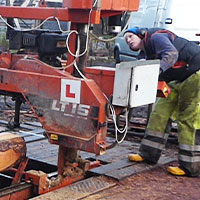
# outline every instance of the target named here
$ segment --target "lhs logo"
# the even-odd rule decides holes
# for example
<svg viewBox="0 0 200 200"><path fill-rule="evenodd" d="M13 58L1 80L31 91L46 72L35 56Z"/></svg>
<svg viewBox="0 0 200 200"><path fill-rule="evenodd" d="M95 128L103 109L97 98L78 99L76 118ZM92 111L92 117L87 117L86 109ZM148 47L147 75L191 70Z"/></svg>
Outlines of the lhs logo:
<svg viewBox="0 0 200 200"><path fill-rule="evenodd" d="M80 99L81 85L81 81L77 80L73 80L61 79L61 92L60 101L63 102L75 103L80 104Z"/></svg>

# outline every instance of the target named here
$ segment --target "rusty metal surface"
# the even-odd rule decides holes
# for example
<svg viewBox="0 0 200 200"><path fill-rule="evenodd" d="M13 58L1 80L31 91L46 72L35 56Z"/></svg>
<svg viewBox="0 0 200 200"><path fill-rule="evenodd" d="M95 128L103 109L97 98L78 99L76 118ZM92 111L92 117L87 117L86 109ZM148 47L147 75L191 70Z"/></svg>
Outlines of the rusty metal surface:
<svg viewBox="0 0 200 200"><path fill-rule="evenodd" d="M59 200L63 199L68 200L77 200L88 196L95 193L111 187L115 185L116 185L116 183L105 178L105 177L99 176L101 177L92 177L78 182L66 187L64 187L55 191L50 192L46 194L42 195L38 197L32 198L32 200Z"/></svg>
<svg viewBox="0 0 200 200"><path fill-rule="evenodd" d="M18 183L19 185L20 182L26 167L29 159L27 157L23 159L22 159L19 165L14 177L12 181L12 184L17 184Z"/></svg>
<svg viewBox="0 0 200 200"><path fill-rule="evenodd" d="M32 189L32 185L27 183L20 183L22 184L15 185L5 188L2 190L0 190L0 199L3 200L19 200L19 196L20 198L21 199L26 199L30 198L31 191Z"/></svg>
<svg viewBox="0 0 200 200"><path fill-rule="evenodd" d="M60 145L60 139L52 141L51 134L64 137L68 141L61 145L71 148L74 148L78 150L82 150L99 154L104 143L107 131L106 126L106 117L105 110L106 100L101 90L93 80L76 78L65 72L55 69L49 67L45 64L40 62L36 59L31 60L31 65L30 63L30 59L19 59L17 62L10 66L13 70L7 69L9 70L2 69L1 73L3 77L2 84L0 84L0 89L4 91L15 92L21 93L32 109L48 134L46 135L50 138L50 142L55 143ZM71 93L70 87L76 87L76 90ZM27 70L28 65L30 69Z"/></svg>

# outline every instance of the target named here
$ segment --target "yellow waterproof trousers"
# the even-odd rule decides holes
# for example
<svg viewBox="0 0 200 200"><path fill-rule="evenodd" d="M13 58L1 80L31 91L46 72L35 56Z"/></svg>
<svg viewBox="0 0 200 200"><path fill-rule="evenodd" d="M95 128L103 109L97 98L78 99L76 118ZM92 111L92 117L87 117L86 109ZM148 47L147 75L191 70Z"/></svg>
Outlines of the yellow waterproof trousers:
<svg viewBox="0 0 200 200"><path fill-rule="evenodd" d="M200 70L182 82L177 82L173 81L168 84L171 89L171 94L166 98L160 98L155 105L154 109L151 114L150 118L145 135L141 143L140 150L140 155L145 159L151 162L156 163L160 157L161 154L167 140L166 128L169 120L172 116L176 116L176 118L178 125L179 156L179 163L181 168L190 176L195 176L199 175L200 171Z"/></svg>

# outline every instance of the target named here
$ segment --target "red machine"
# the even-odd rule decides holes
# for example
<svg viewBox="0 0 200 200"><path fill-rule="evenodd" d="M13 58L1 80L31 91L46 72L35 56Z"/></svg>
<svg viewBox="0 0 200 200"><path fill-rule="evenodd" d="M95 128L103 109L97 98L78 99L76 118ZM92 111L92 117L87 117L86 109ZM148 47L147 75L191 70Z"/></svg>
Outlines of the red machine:
<svg viewBox="0 0 200 200"><path fill-rule="evenodd" d="M86 67L87 52L76 59L77 36L73 31L69 37L69 47L71 54L68 51L67 59L58 64L55 58L57 56L64 55L66 48L65 44L66 36L58 32L33 30L28 32L12 30L9 33L10 49L17 50L18 53L2 52L0 56L0 94L4 95L13 96L16 100L16 112L14 126L19 126L19 112L21 103L26 101L30 106L46 131L50 143L59 145L58 166L59 181L56 184L48 185L46 176L37 176L34 174L26 173L26 181L32 179L34 184L38 186L38 194L44 193L78 180L84 176L84 172L91 167L91 165L77 157L77 150L81 150L94 153L99 154L106 149L107 120L106 111L107 100L104 95L110 97L113 91L114 71L105 71L101 70L95 71ZM88 22L92 24L99 24L101 18L118 15L125 11L137 11L139 4L139 0L63 0L63 8L36 7L12 7L0 6L0 15L9 19L16 18L44 20L50 17L63 21L71 21L71 30L79 32L80 37L80 51L83 52L85 47L87 26ZM75 168L80 169L78 173L70 176L64 169ZM167 94L166 85L159 85L158 89L162 94ZM74 67L76 65L86 78L81 77ZM71 66L65 69L60 67L71 64ZM45 5L42 0L39 5Z"/></svg>

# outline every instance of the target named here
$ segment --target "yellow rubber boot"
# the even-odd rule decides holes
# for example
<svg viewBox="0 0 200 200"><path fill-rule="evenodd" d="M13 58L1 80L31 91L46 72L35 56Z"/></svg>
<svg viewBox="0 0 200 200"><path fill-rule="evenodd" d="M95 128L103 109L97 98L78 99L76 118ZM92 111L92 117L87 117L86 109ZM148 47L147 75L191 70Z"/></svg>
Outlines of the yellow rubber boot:
<svg viewBox="0 0 200 200"><path fill-rule="evenodd" d="M169 172L174 175L177 175L182 176L186 175L185 171L184 171L178 167L168 167L168 172Z"/></svg>
<svg viewBox="0 0 200 200"><path fill-rule="evenodd" d="M145 160L138 154L129 154L128 157L129 161L141 162Z"/></svg>

